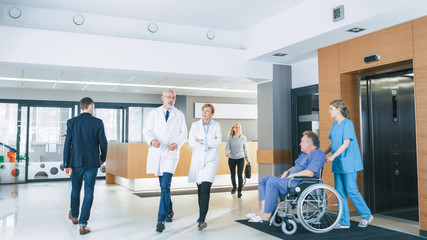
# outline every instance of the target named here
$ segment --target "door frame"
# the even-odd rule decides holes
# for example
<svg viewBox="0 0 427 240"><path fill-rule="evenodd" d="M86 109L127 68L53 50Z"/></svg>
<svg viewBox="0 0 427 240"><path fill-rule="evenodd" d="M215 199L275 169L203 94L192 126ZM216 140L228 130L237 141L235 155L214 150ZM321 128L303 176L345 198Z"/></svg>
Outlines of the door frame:
<svg viewBox="0 0 427 240"><path fill-rule="evenodd" d="M296 159L298 157L299 149L300 136L298 136L298 117L297 113L298 105L297 100L299 96L312 95L318 93L319 93L318 87L318 83L313 85L308 86L292 89L291 90L291 107L292 129L292 151L293 159Z"/></svg>
<svg viewBox="0 0 427 240"><path fill-rule="evenodd" d="M375 77L375 79L380 78L386 78L400 76L404 74L413 73L413 68L405 69L362 76L360 76L359 81L360 81L359 88L360 119L361 151L364 169L363 172L363 179L364 183L373 183L371 184L364 184L364 198L367 205L372 211L373 213L377 212L375 201L376 198L375 193L375 181L374 170L375 166L374 161L374 151L373 147L374 137L372 133L373 120L371 116L373 116L373 109L371 100L372 96L371 79ZM415 97L414 102L415 104Z"/></svg>

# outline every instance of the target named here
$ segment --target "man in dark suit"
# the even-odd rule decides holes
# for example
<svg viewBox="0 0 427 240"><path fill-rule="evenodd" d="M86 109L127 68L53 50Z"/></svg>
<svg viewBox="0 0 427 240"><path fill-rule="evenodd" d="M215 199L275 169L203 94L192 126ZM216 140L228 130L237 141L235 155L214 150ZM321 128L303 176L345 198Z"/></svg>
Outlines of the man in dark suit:
<svg viewBox="0 0 427 240"><path fill-rule="evenodd" d="M81 235L89 233L90 229L87 225L93 200L94 190L98 168L106 162L107 146L107 141L102 120L92 116L94 109L94 103L91 98L85 97L80 100L80 106L82 111L80 115L67 121L67 132L64 147L63 164L66 174L71 177L72 186L71 197L71 209L69 212L69 219L75 224L79 223L80 227L79 231ZM84 198L79 219L80 193L82 184L84 178Z"/></svg>

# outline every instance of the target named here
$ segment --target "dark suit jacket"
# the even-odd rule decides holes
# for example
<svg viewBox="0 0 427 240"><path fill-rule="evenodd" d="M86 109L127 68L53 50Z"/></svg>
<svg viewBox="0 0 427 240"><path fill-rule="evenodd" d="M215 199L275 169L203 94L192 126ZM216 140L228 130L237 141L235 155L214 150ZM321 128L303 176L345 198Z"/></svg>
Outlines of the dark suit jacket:
<svg viewBox="0 0 427 240"><path fill-rule="evenodd" d="M90 113L83 113L67 121L67 132L64 146L63 163L64 168L73 167L86 167L90 168L95 167L100 167L100 161L104 162L106 161L107 147L107 141L102 120L92 116Z"/></svg>

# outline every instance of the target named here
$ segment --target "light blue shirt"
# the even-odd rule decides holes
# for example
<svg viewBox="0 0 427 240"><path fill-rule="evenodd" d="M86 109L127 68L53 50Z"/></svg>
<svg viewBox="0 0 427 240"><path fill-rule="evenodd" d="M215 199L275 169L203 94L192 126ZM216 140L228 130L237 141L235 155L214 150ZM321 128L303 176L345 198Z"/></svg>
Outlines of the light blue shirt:
<svg viewBox="0 0 427 240"><path fill-rule="evenodd" d="M209 150L208 146L208 142L207 137L210 125L211 125L211 121L207 124L206 125L203 121L202 123L204 130L205 133L205 137L202 144L206 145L205 146L205 152Z"/></svg>
<svg viewBox="0 0 427 240"><path fill-rule="evenodd" d="M353 173L358 171L363 170L363 165L357 140L353 123L350 119L345 118L339 125L336 120L332 125L329 136L329 139L331 139L331 150L333 155L337 151L346 139L350 139L349 147L342 153L334 159L332 167L332 172L344 174L345 173Z"/></svg>

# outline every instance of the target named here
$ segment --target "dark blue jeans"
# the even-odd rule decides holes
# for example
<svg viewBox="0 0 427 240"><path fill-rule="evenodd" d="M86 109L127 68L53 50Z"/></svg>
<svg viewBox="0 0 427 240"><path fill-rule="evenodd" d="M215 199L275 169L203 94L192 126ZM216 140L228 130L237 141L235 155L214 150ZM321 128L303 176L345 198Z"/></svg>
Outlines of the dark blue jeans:
<svg viewBox="0 0 427 240"><path fill-rule="evenodd" d="M166 219L167 214L172 211L172 204L170 194L170 189L171 181L173 174L168 172L163 172L163 176L159 176L159 180L161 191L161 195L159 208L158 215L158 221L163 221L163 223Z"/></svg>
<svg viewBox="0 0 427 240"><path fill-rule="evenodd" d="M92 206L94 193L94 189L98 168L73 167L71 177L72 186L71 197L71 214L73 218L78 218L80 226L87 226L87 223L90 216L90 211ZM82 206L81 211L80 218L79 218L80 198L80 194L82 186L83 180L84 178L84 197Z"/></svg>

